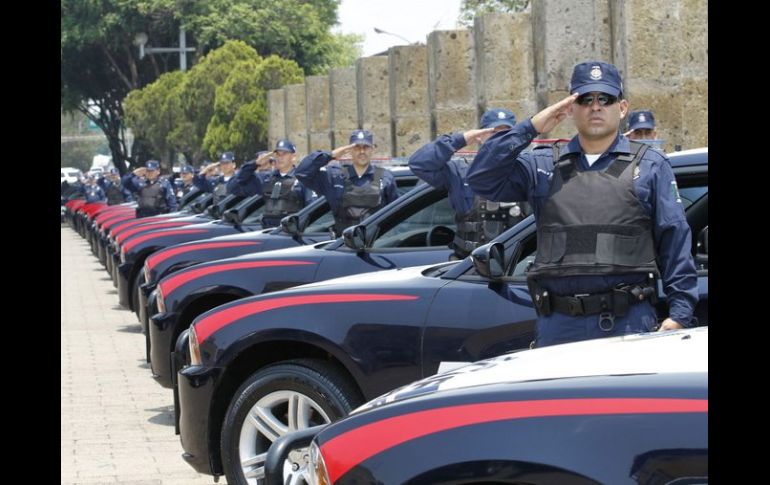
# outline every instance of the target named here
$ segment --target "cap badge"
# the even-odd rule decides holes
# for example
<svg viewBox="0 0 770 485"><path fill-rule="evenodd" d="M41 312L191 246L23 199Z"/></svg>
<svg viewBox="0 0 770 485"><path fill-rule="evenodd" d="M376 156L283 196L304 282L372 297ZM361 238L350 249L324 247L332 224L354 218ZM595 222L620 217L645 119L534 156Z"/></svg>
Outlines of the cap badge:
<svg viewBox="0 0 770 485"><path fill-rule="evenodd" d="M598 80L602 78L602 72L600 67L598 66L593 66L590 72L590 78L594 80Z"/></svg>
<svg viewBox="0 0 770 485"><path fill-rule="evenodd" d="M505 113L501 111L499 113L498 111L497 117L500 119L504 119L505 117Z"/></svg>
<svg viewBox="0 0 770 485"><path fill-rule="evenodd" d="M638 121L641 122L645 122L646 120L646 118L644 114L640 114L638 118Z"/></svg>
<svg viewBox="0 0 770 485"><path fill-rule="evenodd" d="M359 139L363 139L365 136L363 132L359 132L357 136Z"/></svg>

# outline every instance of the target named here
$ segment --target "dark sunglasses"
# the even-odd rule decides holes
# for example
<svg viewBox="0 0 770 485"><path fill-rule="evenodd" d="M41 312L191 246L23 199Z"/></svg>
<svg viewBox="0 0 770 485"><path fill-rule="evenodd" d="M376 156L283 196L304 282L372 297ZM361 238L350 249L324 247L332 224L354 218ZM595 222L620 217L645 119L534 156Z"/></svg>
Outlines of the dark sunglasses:
<svg viewBox="0 0 770 485"><path fill-rule="evenodd" d="M605 106L614 104L619 99L615 96L609 95L610 94L600 93L594 95L587 93L578 97L575 102L582 106L591 106L596 98L600 106Z"/></svg>

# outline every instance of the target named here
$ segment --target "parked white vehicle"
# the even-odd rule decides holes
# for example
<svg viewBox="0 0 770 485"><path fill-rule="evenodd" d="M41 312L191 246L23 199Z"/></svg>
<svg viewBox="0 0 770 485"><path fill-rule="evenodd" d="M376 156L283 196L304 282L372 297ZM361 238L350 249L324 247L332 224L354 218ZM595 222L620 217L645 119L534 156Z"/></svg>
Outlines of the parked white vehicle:
<svg viewBox="0 0 770 485"><path fill-rule="evenodd" d="M70 184L75 182L80 179L83 175L82 171L79 169L71 167L61 167L61 183L66 180Z"/></svg>

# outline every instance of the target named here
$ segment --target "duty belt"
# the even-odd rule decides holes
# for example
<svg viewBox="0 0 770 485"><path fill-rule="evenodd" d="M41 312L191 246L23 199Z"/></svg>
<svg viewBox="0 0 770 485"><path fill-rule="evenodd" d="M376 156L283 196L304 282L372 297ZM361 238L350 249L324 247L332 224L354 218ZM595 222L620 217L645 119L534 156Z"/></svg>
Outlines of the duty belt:
<svg viewBox="0 0 770 485"><path fill-rule="evenodd" d="M633 285L616 288L606 292L590 294L580 294L569 296L551 295L548 291L542 290L536 291L533 296L538 314L546 316L556 312L574 316L609 313L615 316L624 316L628 311L630 305L646 300L654 304L657 302L656 290L654 286Z"/></svg>

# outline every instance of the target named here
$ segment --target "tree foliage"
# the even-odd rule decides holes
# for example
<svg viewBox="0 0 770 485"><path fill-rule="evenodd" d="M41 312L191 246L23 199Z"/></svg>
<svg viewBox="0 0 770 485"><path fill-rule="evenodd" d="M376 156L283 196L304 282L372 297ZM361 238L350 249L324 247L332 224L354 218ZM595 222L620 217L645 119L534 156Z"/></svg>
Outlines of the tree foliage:
<svg viewBox="0 0 770 485"><path fill-rule="evenodd" d="M295 61L306 74L324 73L331 67L351 65L360 52L358 36L334 35L329 31L337 22L338 0L61 0L61 100L63 112L79 111L89 117L105 134L116 165L122 172L124 165L118 161L129 159L125 141L123 100L129 91L143 87L164 73L179 68L179 57L177 53L147 55L140 61L134 40L137 33L146 32L149 39L147 46L170 47L178 45L179 28L185 26L188 44L197 48L195 55L189 57L190 64L197 65L198 57L225 45L228 40L241 40L254 49L259 58L275 54ZM222 83L229 73L214 73L215 78L208 80L196 75L185 78L182 90L173 90L182 106L184 116L167 140L168 147L181 150L190 158L200 158L203 140L212 115L215 87ZM134 147L146 146L148 142L137 136Z"/></svg>
<svg viewBox="0 0 770 485"><path fill-rule="evenodd" d="M208 126L203 145L206 152L213 158L219 152L230 150L234 151L238 159L246 160L253 156L257 150L266 146L267 136L268 116L266 102L266 94L268 90L278 88L286 84L302 82L303 74L299 66L293 61L283 59L274 55L256 62L249 60L241 62L234 66L225 82L217 88L214 106L214 114Z"/></svg>
<svg viewBox="0 0 770 485"><path fill-rule="evenodd" d="M461 25L468 26L472 26L474 17L477 15L490 12L498 12L509 13L525 11L529 8L530 0L463 0L460 9L460 15L458 20Z"/></svg>

